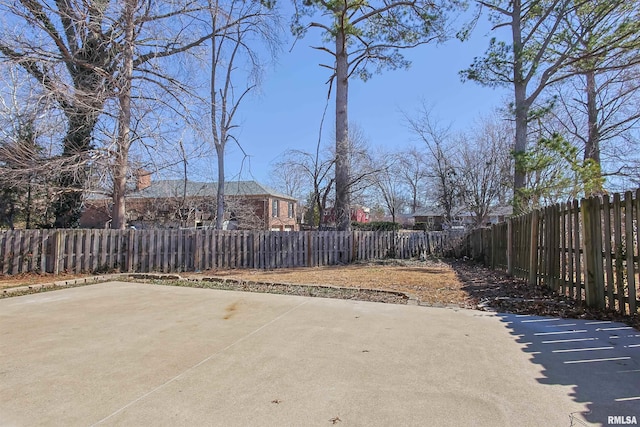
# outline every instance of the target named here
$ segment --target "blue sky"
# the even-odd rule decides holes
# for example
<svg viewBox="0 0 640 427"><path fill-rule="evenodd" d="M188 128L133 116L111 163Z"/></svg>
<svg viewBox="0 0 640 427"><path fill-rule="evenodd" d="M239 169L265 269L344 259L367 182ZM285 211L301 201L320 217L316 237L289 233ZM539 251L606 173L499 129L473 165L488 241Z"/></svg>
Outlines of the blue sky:
<svg viewBox="0 0 640 427"><path fill-rule="evenodd" d="M488 45L491 36L485 24L476 30L471 39L463 43L455 38L441 45L429 45L405 51L405 55L413 64L408 70L385 71L366 82L353 78L350 82L349 99L349 121L360 126L372 147L400 148L419 144L406 126L402 111L412 115L424 103L432 107L432 111L443 124L451 124L454 129L465 129L483 114L503 105L508 96L508 90L484 88L473 82L462 83L457 72L470 65L474 57L482 55ZM311 151L315 150L321 118L326 102L329 71L317 64L331 60L329 55L310 48L313 38L299 40L290 53L292 40L290 36L275 65L267 69L259 92L247 99L243 105L236 134L250 160L243 166L241 178L269 183L269 171L273 163L287 150L293 148ZM241 166L241 152L233 145L228 145L226 175L228 179L237 179ZM323 141L330 141L334 126L334 100L332 96L323 130ZM202 174L214 177L215 170L201 170Z"/></svg>

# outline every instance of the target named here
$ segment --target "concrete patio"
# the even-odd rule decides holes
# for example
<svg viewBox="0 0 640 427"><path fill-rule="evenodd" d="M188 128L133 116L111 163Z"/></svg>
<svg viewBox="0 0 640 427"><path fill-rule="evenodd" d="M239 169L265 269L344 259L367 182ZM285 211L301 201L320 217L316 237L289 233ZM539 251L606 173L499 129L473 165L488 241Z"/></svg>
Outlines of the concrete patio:
<svg viewBox="0 0 640 427"><path fill-rule="evenodd" d="M93 425L162 426L547 426L607 425L611 416L640 417L640 332L617 323L502 315L478 311L422 307L117 282L112 282L0 300L0 426L89 426Z"/></svg>

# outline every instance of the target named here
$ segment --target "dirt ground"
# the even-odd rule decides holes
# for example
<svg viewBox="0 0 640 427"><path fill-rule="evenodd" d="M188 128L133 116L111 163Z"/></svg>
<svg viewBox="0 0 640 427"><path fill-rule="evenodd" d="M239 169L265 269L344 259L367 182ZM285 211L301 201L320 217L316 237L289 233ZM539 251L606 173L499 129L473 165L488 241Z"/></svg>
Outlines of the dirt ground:
<svg viewBox="0 0 640 427"><path fill-rule="evenodd" d="M263 270L210 270L197 275L192 273L188 276L195 278L199 276L262 282L303 285L331 285L340 287L397 291L410 294L423 303L430 305L467 305L468 294L462 290L463 285L450 265L440 261L432 261L424 262L414 261L390 262L371 263L329 267Z"/></svg>

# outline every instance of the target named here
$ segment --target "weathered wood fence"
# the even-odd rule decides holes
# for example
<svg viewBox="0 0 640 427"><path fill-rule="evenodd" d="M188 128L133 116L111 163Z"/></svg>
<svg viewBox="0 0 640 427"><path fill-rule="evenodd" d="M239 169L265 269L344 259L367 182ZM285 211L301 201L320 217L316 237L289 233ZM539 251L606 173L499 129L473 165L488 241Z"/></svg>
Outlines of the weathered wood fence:
<svg viewBox="0 0 640 427"><path fill-rule="evenodd" d="M504 270L531 283L539 283L569 297L584 301L590 306L615 310L622 313L636 313L640 306L638 299L640 279L639 257L640 237L640 189L634 193L615 194L558 204L520 216L484 229L475 230L466 237L461 253L483 262L488 266Z"/></svg>
<svg viewBox="0 0 640 427"><path fill-rule="evenodd" d="M63 272L87 273L94 272L168 272L197 271L218 268L253 268L262 269L345 264L357 261L394 257L407 259L425 254L441 254L448 239L445 233L431 232L383 232L363 231L341 232L332 231L298 232L188 230L167 229L147 230L59 229L55 230L10 230L0 232L0 273L9 275L31 272L44 272L57 274Z"/></svg>

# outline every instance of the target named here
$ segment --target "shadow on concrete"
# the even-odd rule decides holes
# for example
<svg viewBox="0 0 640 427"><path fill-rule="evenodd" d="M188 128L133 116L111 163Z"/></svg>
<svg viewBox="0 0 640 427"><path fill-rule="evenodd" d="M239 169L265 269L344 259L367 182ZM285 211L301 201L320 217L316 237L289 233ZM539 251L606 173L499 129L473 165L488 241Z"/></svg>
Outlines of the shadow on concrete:
<svg viewBox="0 0 640 427"><path fill-rule="evenodd" d="M530 354L532 363L542 364L544 377L537 379L541 384L573 386L573 392L571 396L576 402L585 403L589 410L584 413L570 414L571 426L592 425L640 425L640 331L622 323L607 321L567 319L563 318L508 314L498 314L526 353Z"/></svg>

